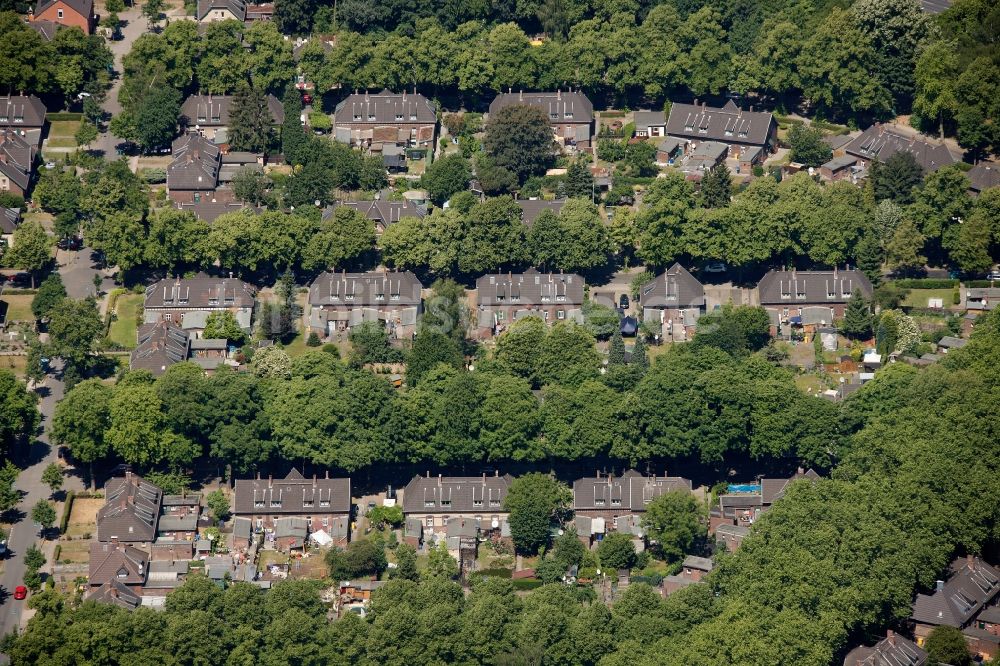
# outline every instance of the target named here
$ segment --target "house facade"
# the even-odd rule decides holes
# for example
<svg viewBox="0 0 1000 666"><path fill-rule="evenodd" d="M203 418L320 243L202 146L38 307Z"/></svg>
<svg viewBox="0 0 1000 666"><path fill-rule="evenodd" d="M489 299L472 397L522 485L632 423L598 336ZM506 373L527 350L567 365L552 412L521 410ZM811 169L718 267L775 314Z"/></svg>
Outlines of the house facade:
<svg viewBox="0 0 1000 666"><path fill-rule="evenodd" d="M353 93L336 106L333 116L335 140L351 145L380 150L386 145L409 147L433 147L436 133L437 115L429 100L421 94L413 92L394 93L386 89L378 93Z"/></svg>
<svg viewBox="0 0 1000 666"><path fill-rule="evenodd" d="M366 201L356 201L338 202L324 209L322 216L322 221L328 221L333 217L338 208L347 208L358 211L373 222L376 235L380 236L388 227L406 217L412 217L423 218L427 212L427 205L420 205L405 199L401 201L392 201L382 198Z"/></svg>
<svg viewBox="0 0 1000 666"><path fill-rule="evenodd" d="M233 313L243 330L250 332L255 300L255 289L240 279L212 277L203 274L192 278L160 280L145 289L144 320L146 324L166 321L178 324L191 336L200 337L209 315L214 312L228 311Z"/></svg>
<svg viewBox="0 0 1000 666"><path fill-rule="evenodd" d="M744 153L760 148L765 155L772 153L777 144L777 124L771 113L741 109L731 99L722 107L710 107L704 103L699 105L696 99L694 104L673 103L666 122L666 135L686 141L695 148L702 142L709 141L725 144L728 148L727 157L741 159Z"/></svg>
<svg viewBox="0 0 1000 666"><path fill-rule="evenodd" d="M760 281L757 286L759 302L772 316L772 322L802 327L813 330L833 325L836 320L843 318L846 306L856 288L869 300L873 295L873 288L867 276L858 269L835 269L831 270L809 271L783 270L770 270ZM772 323L772 334L777 334L778 326Z"/></svg>
<svg viewBox="0 0 1000 666"><path fill-rule="evenodd" d="M635 111L633 117L633 121L635 128L635 136L643 138L665 137L666 133L666 114L662 111Z"/></svg>
<svg viewBox="0 0 1000 666"><path fill-rule="evenodd" d="M87 35L92 34L96 23L93 0L39 0L29 17L29 21L48 21L60 25L70 27L79 27Z"/></svg>
<svg viewBox="0 0 1000 666"><path fill-rule="evenodd" d="M459 519L457 525L474 523L480 532L499 532L509 516L503 505L513 479L509 474L501 475L497 472L492 476L484 474L477 477L469 477L419 476L414 477L403 490L403 511L406 519L419 521L423 526L423 535L434 533L446 535L450 519Z"/></svg>
<svg viewBox="0 0 1000 666"><path fill-rule="evenodd" d="M928 655L923 649L912 641L902 636L897 635L894 631L888 630L886 636L872 647L860 646L855 648L848 653L844 659L843 666L926 666L928 662Z"/></svg>
<svg viewBox="0 0 1000 666"><path fill-rule="evenodd" d="M640 288L638 303L642 308L643 323L659 328L664 339L682 341L691 339L695 332L698 320L705 311L705 295L704 286L686 269L677 262L669 269Z"/></svg>
<svg viewBox="0 0 1000 666"><path fill-rule="evenodd" d="M148 575L149 554L129 544L101 542L91 542L90 547L88 581L93 589L115 582L128 588L133 591L141 591Z"/></svg>
<svg viewBox="0 0 1000 666"><path fill-rule="evenodd" d="M997 611L996 604L1000 591L1000 570L974 556L970 555L952 562L946 580L938 580L933 594L917 594L912 607L911 620L914 625L914 634L917 644L923 647L931 631L938 626L949 626L961 630L972 655L989 661L997 655L1000 642L1000 615Z"/></svg>
<svg viewBox="0 0 1000 666"><path fill-rule="evenodd" d="M543 111L548 118L557 144L563 148L584 150L590 148L593 140L594 115L593 104L586 95L579 91L564 91L558 90L553 92L511 92L499 94L490 104L489 113L492 116L502 109L510 106L523 105L534 107Z"/></svg>
<svg viewBox="0 0 1000 666"><path fill-rule="evenodd" d="M214 141L230 125L230 115L234 98L226 95L199 95L190 95L185 99L181 107L181 127L196 129L208 139ZM271 116L272 126L280 126L284 120L284 111L282 103L273 95L268 94L266 98L267 106Z"/></svg>
<svg viewBox="0 0 1000 666"><path fill-rule="evenodd" d="M323 477L306 477L293 468L284 479L265 478L239 479L235 482L234 516L249 519L254 533L263 533L266 538L276 538L280 526L283 538L295 537L305 527L305 538L312 533L321 530L329 531L334 523L345 518L349 521L351 513L351 482L349 478L330 478L328 473ZM290 522L291 518L300 520Z"/></svg>
<svg viewBox="0 0 1000 666"><path fill-rule="evenodd" d="M308 301L310 306L310 328L319 335L325 337L348 332L355 326L367 321L382 321L391 339L412 339L416 331L417 319L420 312L422 285L412 272L373 271L366 273L328 272L320 274L310 286Z"/></svg>
<svg viewBox="0 0 1000 666"><path fill-rule="evenodd" d="M584 298L584 279L576 274L539 273L533 269L525 273L489 274L481 277L476 281L477 321L477 335L481 337L498 334L507 329L516 320L526 316L540 317L550 325L563 320L582 321L582 306Z"/></svg>
<svg viewBox="0 0 1000 666"><path fill-rule="evenodd" d="M927 136L911 132L890 124L875 123L844 147L845 154L856 158L856 165L867 169L874 160L884 162L894 155L901 152L910 153L926 174L961 161L950 152L945 144Z"/></svg>
<svg viewBox="0 0 1000 666"><path fill-rule="evenodd" d="M158 521L162 504L163 494L160 488L131 472L126 472L124 476L110 479L105 485L105 505L97 512L97 542L105 542L148 546L156 539Z"/></svg>
<svg viewBox="0 0 1000 666"><path fill-rule="evenodd" d="M38 154L36 146L28 142L17 132L9 128L0 128L0 191L9 192L21 197L25 197L30 188L33 173Z"/></svg>
<svg viewBox="0 0 1000 666"><path fill-rule="evenodd" d="M204 24L229 20L235 20L242 23L246 21L248 8L244 0L198 0L197 7L197 22Z"/></svg>
<svg viewBox="0 0 1000 666"><path fill-rule="evenodd" d="M677 491L691 492L693 486L689 479L673 476L644 475L635 470L629 470L620 476L598 472L592 477L585 477L575 481L572 488L574 513L577 518L589 519L591 525L592 541L600 540L608 531L623 531L639 536L632 527L639 525L641 516L653 500L668 492Z"/></svg>

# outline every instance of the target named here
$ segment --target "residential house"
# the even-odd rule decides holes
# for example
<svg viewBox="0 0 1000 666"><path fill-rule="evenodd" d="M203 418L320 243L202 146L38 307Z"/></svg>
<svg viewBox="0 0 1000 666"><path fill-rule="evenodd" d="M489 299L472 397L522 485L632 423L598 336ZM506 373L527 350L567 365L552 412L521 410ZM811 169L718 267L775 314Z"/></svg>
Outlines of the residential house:
<svg viewBox="0 0 1000 666"><path fill-rule="evenodd" d="M260 21L272 20L275 12L275 7L274 3L263 3L259 4L246 4L246 10L245 23L252 23Z"/></svg>
<svg viewBox="0 0 1000 666"><path fill-rule="evenodd" d="M94 0L40 0L29 15L29 21L49 21L63 26L78 27L87 35L92 34L97 21L94 11Z"/></svg>
<svg viewBox="0 0 1000 666"><path fill-rule="evenodd" d="M987 287L985 288L970 288L966 289L966 309L969 311L990 311L994 309L1000 301L1000 287Z"/></svg>
<svg viewBox="0 0 1000 666"><path fill-rule="evenodd" d="M926 666L928 662L928 654L914 642L904 637L897 635L893 630L888 630L885 638L881 640L873 647L859 646L850 651L844 659L843 666Z"/></svg>
<svg viewBox="0 0 1000 666"><path fill-rule="evenodd" d="M722 107L710 107L703 102L700 106L695 99L695 104L672 103L666 123L666 135L696 144L708 141L723 143L727 146L728 157L741 159L744 152L760 148L764 156L770 154L777 145L777 124L771 112L754 112L752 105L749 110L743 110L730 100Z"/></svg>
<svg viewBox="0 0 1000 666"><path fill-rule="evenodd" d="M46 121L46 108L40 99L34 95L14 95L8 94L0 97L0 128L10 128L17 131L22 137L37 147L41 142L41 133Z"/></svg>
<svg viewBox="0 0 1000 666"><path fill-rule="evenodd" d="M970 555L952 562L946 580L937 582L935 590L932 594L917 594L912 607L911 619L917 644L922 647L931 631L938 626L950 626L961 630L972 654L986 660L991 660L997 655L1000 638L995 608L991 611L1000 593L1000 570L984 562L977 557ZM986 620L979 621L978 616L987 609Z"/></svg>
<svg viewBox="0 0 1000 666"><path fill-rule="evenodd" d="M526 226L530 228L538 217L545 211L549 211L558 216L561 212L566 203L566 199L549 200L535 199L519 199L516 202L521 209L522 215L521 219Z"/></svg>
<svg viewBox="0 0 1000 666"><path fill-rule="evenodd" d="M953 349L959 349L967 345L969 341L968 339L959 338L954 336L944 336L937 342L938 351L942 353L947 353Z"/></svg>
<svg viewBox="0 0 1000 666"><path fill-rule="evenodd" d="M584 299L584 279L578 274L544 273L531 269L525 273L489 274L481 277L476 281L478 320L477 335L481 337L491 334L499 334L516 320L526 316L537 316L550 324L565 320L582 321L582 307Z"/></svg>
<svg viewBox="0 0 1000 666"><path fill-rule="evenodd" d="M714 534L725 525L732 525L748 527L786 493L791 484L800 480L816 481L821 477L812 469L799 468L796 473L787 478L764 478L754 484L730 484L726 493L718 497L718 506L711 508L709 520L709 533ZM745 534L730 534L728 530L726 534L741 541Z"/></svg>
<svg viewBox="0 0 1000 666"><path fill-rule="evenodd" d="M715 528L716 549L724 549L729 552L735 552L740 546L749 533L750 529L747 525L729 524L721 524Z"/></svg>
<svg viewBox="0 0 1000 666"><path fill-rule="evenodd" d="M691 492L693 483L684 477L644 475L632 469L619 476L598 472L592 477L586 477L576 480L573 485L573 508L577 518L589 518L591 522L591 532L595 540L601 540L605 531L622 531L623 527L632 527L632 517L641 518L650 502L666 493L677 490ZM586 526L582 521L578 528Z"/></svg>
<svg viewBox="0 0 1000 666"><path fill-rule="evenodd" d="M499 94L490 104L489 113L492 116L502 109L510 106L525 105L541 109L547 116L557 142L560 146L571 149L589 149L592 143L594 118L593 104L584 93L570 89L569 91L541 92L526 93L522 91L515 93L511 92Z"/></svg>
<svg viewBox="0 0 1000 666"><path fill-rule="evenodd" d="M665 137L658 142L655 161L658 166L672 166L677 161L683 157L685 143L683 140L673 137Z"/></svg>
<svg viewBox="0 0 1000 666"><path fill-rule="evenodd" d="M198 535L198 529L200 514L201 495L196 493L190 494L185 493L180 495L164 495L161 504L161 512L157 527L157 537L151 548L152 559L159 561L191 560L193 554L193 544Z"/></svg>
<svg viewBox="0 0 1000 666"><path fill-rule="evenodd" d="M304 520L308 533L323 530L329 530L333 522L342 517L351 517L351 482L349 478L330 478L328 473L323 477L304 477L297 469L292 469L284 479L276 479L270 476L266 479L237 479L235 485L234 516L252 519L254 532L273 536L277 530L279 518L299 518ZM284 523L282 533L287 537L291 536L292 527L302 523Z"/></svg>
<svg viewBox="0 0 1000 666"><path fill-rule="evenodd" d="M142 602L142 596L116 578L114 578L95 588L87 595L86 600L117 606L127 611L132 611L138 608Z"/></svg>
<svg viewBox="0 0 1000 666"><path fill-rule="evenodd" d="M856 288L863 296L870 299L873 295L873 289L870 281L862 271L848 268L843 270L835 268L831 270L801 271L791 270L771 270L758 282L759 303L776 317L779 322L814 330L820 327L830 326L837 320L843 318L846 306ZM772 334L777 334L777 328L772 324Z"/></svg>
<svg viewBox="0 0 1000 666"><path fill-rule="evenodd" d="M319 335L328 337L338 333L346 333L352 328L366 321L382 321L390 337L394 339L411 339L416 331L417 318L420 311L422 285L412 272L371 271L366 273L328 272L320 274L310 286L308 301L310 306L310 328Z"/></svg>
<svg viewBox="0 0 1000 666"><path fill-rule="evenodd" d="M637 302L642 307L643 323L660 327L664 340L687 340L693 338L698 320L705 311L705 292L702 283L680 264L675 262L669 269L641 287Z"/></svg>
<svg viewBox="0 0 1000 666"><path fill-rule="evenodd" d="M221 215L246 210L257 212L261 210L238 201L220 201L213 199L220 190L202 196L197 192L199 201L181 202L175 202L174 206L178 210L191 212L199 219L212 223Z"/></svg>
<svg viewBox="0 0 1000 666"><path fill-rule="evenodd" d="M218 186L222 160L221 149L196 131L188 131L172 143L172 160L167 169L166 179L167 189L170 199L176 203L198 202L204 197L215 198L214 192Z"/></svg>
<svg viewBox="0 0 1000 666"><path fill-rule="evenodd" d="M45 42L51 42L54 38L57 32L62 26L54 21L39 19L28 22L28 27L35 31Z"/></svg>
<svg viewBox="0 0 1000 666"><path fill-rule="evenodd" d="M309 521L304 517L288 516L275 519L274 524L274 545L280 552L289 552L293 550L303 550L309 536Z"/></svg>
<svg viewBox="0 0 1000 666"><path fill-rule="evenodd" d="M148 370L155 376L162 375L171 366L188 358L190 341L188 333L181 328L179 324L168 320L145 324L138 329L138 343L130 356L130 369Z"/></svg>
<svg viewBox="0 0 1000 666"><path fill-rule="evenodd" d="M666 114L662 111L635 111L633 121L635 128L635 135L642 138L663 137L666 135Z"/></svg>
<svg viewBox="0 0 1000 666"><path fill-rule="evenodd" d="M430 101L421 94L414 92L393 93L386 89L378 93L353 93L337 105L333 114L336 140L349 145L382 149L386 144L406 147L433 147L436 133L437 115Z"/></svg>
<svg viewBox="0 0 1000 666"><path fill-rule="evenodd" d="M683 561L681 571L676 574L667 576L663 580L662 591L665 597L678 590L701 581L715 567L711 558L688 555Z"/></svg>
<svg viewBox="0 0 1000 666"><path fill-rule="evenodd" d="M197 0L197 22L204 24L229 20L235 20L241 23L246 22L248 7L244 0Z"/></svg>
<svg viewBox="0 0 1000 666"><path fill-rule="evenodd" d="M959 162L958 158L952 154L944 143L923 135L904 130L894 125L876 123L868 128L844 147L846 154L855 157L859 166L866 168L875 160L884 162L897 153L904 152L910 153L926 174L933 172L943 167Z"/></svg>
<svg viewBox="0 0 1000 666"><path fill-rule="evenodd" d="M420 205L405 199L401 201L392 201L382 197L369 201L351 201L335 203L325 209L322 214L322 220L327 221L331 219L338 208L348 208L360 212L373 222L376 235L380 236L388 227L406 217L412 217L423 218L427 212L427 205Z"/></svg>
<svg viewBox="0 0 1000 666"><path fill-rule="evenodd" d="M183 103L181 107L181 126L197 129L209 140L215 140L217 133L229 127L231 110L234 98L230 96L214 95L199 95L190 95ZM273 126L280 126L284 120L284 111L282 103L273 95L267 95L266 101Z"/></svg>
<svg viewBox="0 0 1000 666"><path fill-rule="evenodd" d="M160 488L132 472L128 471L124 476L110 479L105 485L105 503L97 514L97 541L127 544L150 544L155 541L163 494Z"/></svg>
<svg viewBox="0 0 1000 666"><path fill-rule="evenodd" d="M404 522L403 542L418 550L423 544L423 522L417 518L407 517Z"/></svg>
<svg viewBox="0 0 1000 666"><path fill-rule="evenodd" d="M14 233L21 222L21 212L20 208L14 208L0 207L0 248L9 247L12 243Z"/></svg>
<svg viewBox="0 0 1000 666"><path fill-rule="evenodd" d="M131 545L114 542L91 542L89 563L88 580L92 588L102 586L113 580L135 591L140 591L146 580L149 559L149 555L144 551Z"/></svg>
<svg viewBox="0 0 1000 666"><path fill-rule="evenodd" d="M730 148L727 144L715 141L689 142L687 155L682 163L681 170L699 178L706 172L718 165L724 163ZM748 147L742 152L748 152L752 150L759 150L759 147Z"/></svg>
<svg viewBox="0 0 1000 666"><path fill-rule="evenodd" d="M424 527L425 538L429 533L446 534L449 519L457 518L475 522L481 532L494 532L499 530L508 517L503 504L513 479L509 474L501 475L497 472L492 476L463 477L425 476L416 476L408 483L403 491L403 511L406 518L418 520Z"/></svg>
<svg viewBox="0 0 1000 666"><path fill-rule="evenodd" d="M209 374L223 365L233 365L228 360L229 341L225 339L214 339L196 338L190 341L189 350L189 360L199 366Z"/></svg>
<svg viewBox="0 0 1000 666"><path fill-rule="evenodd" d="M37 155L37 147L27 141L17 132L9 128L0 128L0 191L8 192L24 198L29 190Z"/></svg>
<svg viewBox="0 0 1000 666"><path fill-rule="evenodd" d="M982 161L965 174L970 182L970 191L973 195L977 195L987 189L995 187L1000 187L1000 166L996 163Z"/></svg>
<svg viewBox="0 0 1000 666"><path fill-rule="evenodd" d="M457 561L460 575L463 576L474 570L478 553L478 538L481 521L459 516L448 518L445 533L445 542L449 555Z"/></svg>
<svg viewBox="0 0 1000 666"><path fill-rule="evenodd" d="M858 166L856 157L849 155L842 155L834 157L819 167L819 174L821 178L830 181L836 181L847 180L856 183L859 177L863 172L863 168Z"/></svg>
<svg viewBox="0 0 1000 666"><path fill-rule="evenodd" d="M250 332L256 292L252 286L240 279L212 277L201 274L192 278L163 279L146 288L144 304L144 322L155 323L162 321L180 322L182 328L194 337L200 337L209 315L214 312L230 311L245 332Z"/></svg>

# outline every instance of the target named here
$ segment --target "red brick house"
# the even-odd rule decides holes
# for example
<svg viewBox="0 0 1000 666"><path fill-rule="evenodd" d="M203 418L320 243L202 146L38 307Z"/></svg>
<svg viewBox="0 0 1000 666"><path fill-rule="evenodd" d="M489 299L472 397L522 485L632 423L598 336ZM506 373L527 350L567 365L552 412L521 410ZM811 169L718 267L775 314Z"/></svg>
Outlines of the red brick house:
<svg viewBox="0 0 1000 666"><path fill-rule="evenodd" d="M416 476L408 483L403 491L403 511L407 520L416 519L424 526L423 535L433 532L446 535L449 519L464 519L469 524L475 524L482 532L499 531L509 515L502 505L514 478L508 474L502 475L498 473L493 476L486 475L471 477Z"/></svg>
<svg viewBox="0 0 1000 666"><path fill-rule="evenodd" d="M212 312L228 311L233 313L243 330L250 331L255 301L255 290L251 285L239 279L216 277L201 274L192 278L178 279L163 279L147 287L145 291L144 308L144 323L156 323L163 321L179 323L184 330L197 338L204 329L207 318Z"/></svg>
<svg viewBox="0 0 1000 666"><path fill-rule="evenodd" d="M164 494L160 488L131 472L126 472L124 476L110 479L105 485L105 505L96 513L97 541L116 543L151 544L156 539L158 522Z"/></svg>
<svg viewBox="0 0 1000 666"><path fill-rule="evenodd" d="M649 503L665 493L677 490L692 492L692 482L682 477L660 476L645 476L634 470L629 470L620 476L598 472L592 477L587 477L576 480L573 485L573 507L577 520L578 531L585 526L587 518L591 521L593 540L600 540L606 532L619 530L626 527L621 521L628 519L627 531L634 533L632 517L641 517Z"/></svg>
<svg viewBox="0 0 1000 666"><path fill-rule="evenodd" d="M896 634L892 630L888 630L885 638L880 641L873 647L859 646L850 651L844 659L843 666L925 666L929 663L927 653L911 640Z"/></svg>
<svg viewBox="0 0 1000 666"><path fill-rule="evenodd" d="M693 338L698 320L705 311L705 293L703 285L686 269L677 262L666 271L641 287L637 301L642 308L643 322L659 328L664 340L687 340Z"/></svg>
<svg viewBox="0 0 1000 666"><path fill-rule="evenodd" d="M136 591L141 590L148 574L149 555L144 551L127 544L92 542L90 546L89 572L88 579L91 587L100 587L114 580Z"/></svg>
<svg viewBox="0 0 1000 666"><path fill-rule="evenodd" d="M188 131L172 143L172 160L167 168L166 179L167 191L172 202L179 203L196 203L204 199L216 199L222 162L221 149L196 131ZM229 189L227 198L231 202L235 197Z"/></svg>
<svg viewBox="0 0 1000 666"><path fill-rule="evenodd" d="M381 149L383 145L426 147L433 147L436 133L437 114L427 98L416 92L393 93L386 89L378 93L353 93L336 106L334 115L335 140L349 145Z"/></svg>
<svg viewBox="0 0 1000 666"><path fill-rule="evenodd" d="M583 92L570 90L566 91L557 90L553 92L511 92L499 94L490 104L489 113L492 116L505 107L520 105L530 106L542 110L548 118L557 145L574 149L589 149L592 143L594 119L593 104Z"/></svg>
<svg viewBox="0 0 1000 666"><path fill-rule="evenodd" d="M848 268L843 270L835 268L831 270L806 271L788 270L771 270L758 282L759 303L772 315L772 321L812 329L833 325L835 321L843 318L847 304L856 288L867 299L873 296L873 285L862 271ZM777 326L772 325L772 335L777 333Z"/></svg>
<svg viewBox="0 0 1000 666"><path fill-rule="evenodd" d="M304 523L307 529L306 538L312 533L321 530L330 531L332 525L342 518L351 518L351 483L349 478L330 478L328 474L322 478L315 475L311 478L304 477L298 470L292 469L284 479L275 479L269 475L267 479L238 479L235 483L234 517L251 519L253 532L274 535L278 527L278 519L291 518L305 519L300 523L283 523L282 528L287 537L293 537L298 533L290 528Z"/></svg>
<svg viewBox="0 0 1000 666"><path fill-rule="evenodd" d="M416 331L417 318L420 311L422 285L411 271L398 272L373 271L366 273L327 272L319 275L309 288L310 329L322 337L329 337L339 333L344 333L366 321L382 321L391 339L412 339Z"/></svg>
<svg viewBox="0 0 1000 666"><path fill-rule="evenodd" d="M31 181L37 156L37 147L28 142L14 130L7 128L0 128L0 190L24 197L30 188Z"/></svg>
<svg viewBox="0 0 1000 666"><path fill-rule="evenodd" d="M94 13L94 5L93 0L40 0L29 16L29 21L45 20L64 26L81 28L87 35L92 34L97 18Z"/></svg>

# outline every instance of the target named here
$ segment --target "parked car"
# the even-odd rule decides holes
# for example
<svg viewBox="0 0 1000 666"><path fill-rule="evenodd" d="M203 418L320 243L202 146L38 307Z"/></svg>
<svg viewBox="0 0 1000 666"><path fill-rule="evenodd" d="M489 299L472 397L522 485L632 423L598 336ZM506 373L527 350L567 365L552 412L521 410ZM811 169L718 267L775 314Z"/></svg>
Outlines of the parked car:
<svg viewBox="0 0 1000 666"><path fill-rule="evenodd" d="M59 249L66 250L71 250L75 251L80 249L82 246L82 240L78 237L70 237L68 238L64 238L58 241L57 246Z"/></svg>
<svg viewBox="0 0 1000 666"><path fill-rule="evenodd" d="M727 269L727 265L723 262L710 262L703 267L703 270L708 273L724 273Z"/></svg>
<svg viewBox="0 0 1000 666"><path fill-rule="evenodd" d="M14 594L14 600L24 600L26 597L28 592L26 587L22 585L18 585L15 589Z"/></svg>
<svg viewBox="0 0 1000 666"><path fill-rule="evenodd" d="M991 272L987 274L986 279L989 280L1000 280L1000 271L991 271Z"/></svg>
<svg viewBox="0 0 1000 666"><path fill-rule="evenodd" d="M5 538L4 540L0 541L0 558L5 558L8 553L7 542Z"/></svg>
<svg viewBox="0 0 1000 666"><path fill-rule="evenodd" d="M302 96L302 102L305 104L310 104L313 102L313 98L311 94L307 93L303 93Z"/></svg>
<svg viewBox="0 0 1000 666"><path fill-rule="evenodd" d="M629 297L627 294L621 294L619 301L619 306L624 309L628 308L630 304Z"/></svg>

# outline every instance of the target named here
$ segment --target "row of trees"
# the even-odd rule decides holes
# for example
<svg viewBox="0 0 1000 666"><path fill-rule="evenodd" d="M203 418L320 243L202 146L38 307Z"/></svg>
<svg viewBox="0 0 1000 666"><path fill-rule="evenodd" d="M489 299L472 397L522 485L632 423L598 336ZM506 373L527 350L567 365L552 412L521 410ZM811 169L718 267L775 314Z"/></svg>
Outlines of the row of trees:
<svg viewBox="0 0 1000 666"><path fill-rule="evenodd" d="M0 32L4 37L0 44L0 88L9 91L60 96L65 104L70 102L81 92L102 96L109 83L108 67L114 63L112 53L101 36L87 36L80 28L67 28L58 30L51 41L47 41L36 31L27 26L22 17L10 11L0 11Z"/></svg>

